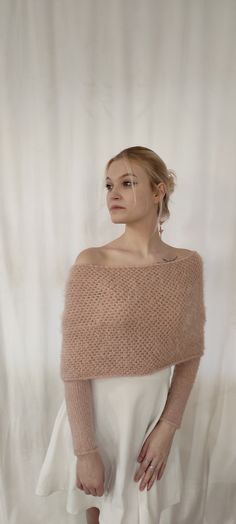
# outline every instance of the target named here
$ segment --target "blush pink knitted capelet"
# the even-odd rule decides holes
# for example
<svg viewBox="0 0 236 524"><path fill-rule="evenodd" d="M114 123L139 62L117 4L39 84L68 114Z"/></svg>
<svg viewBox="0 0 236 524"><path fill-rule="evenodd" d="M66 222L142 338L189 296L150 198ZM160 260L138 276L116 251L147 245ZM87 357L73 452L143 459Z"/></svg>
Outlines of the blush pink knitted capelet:
<svg viewBox="0 0 236 524"><path fill-rule="evenodd" d="M204 302L203 261L198 251L191 251L186 255L170 261L161 260L145 266L108 266L96 264L73 264L70 269L65 288L65 300L61 323L62 339L60 374L65 386L65 395L76 455L97 449L95 436L92 430L91 394L89 387L89 380L98 377L150 374L165 367L182 363L182 379L175 373L177 382L175 394L167 405L162 418L179 427L184 408L198 367L200 358L204 352L204 327L206 319ZM78 403L83 402L79 418Z"/></svg>
<svg viewBox="0 0 236 524"><path fill-rule="evenodd" d="M204 351L203 329L205 320L203 293L202 262L199 253L191 251L188 255L174 261L160 262L144 266L110 266L73 264L69 274L65 296L65 304L62 322L62 332L63 336L61 366L61 376L64 381L78 379L123 375L139 375L148 374L167 366L201 356Z"/></svg>

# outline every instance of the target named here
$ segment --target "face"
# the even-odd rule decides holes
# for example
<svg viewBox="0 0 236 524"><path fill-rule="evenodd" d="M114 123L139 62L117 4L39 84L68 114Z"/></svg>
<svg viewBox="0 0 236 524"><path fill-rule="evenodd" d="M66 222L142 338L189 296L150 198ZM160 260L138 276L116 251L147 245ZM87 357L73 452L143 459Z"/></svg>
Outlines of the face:
<svg viewBox="0 0 236 524"><path fill-rule="evenodd" d="M117 223L129 223L133 221L139 220L151 214L156 214L156 205L163 193L163 183L159 184L155 191L151 189L148 176L140 165L120 159L113 162L109 167L105 181L105 185L107 192L107 206L111 216L112 222ZM111 209L114 206L121 206L116 208Z"/></svg>

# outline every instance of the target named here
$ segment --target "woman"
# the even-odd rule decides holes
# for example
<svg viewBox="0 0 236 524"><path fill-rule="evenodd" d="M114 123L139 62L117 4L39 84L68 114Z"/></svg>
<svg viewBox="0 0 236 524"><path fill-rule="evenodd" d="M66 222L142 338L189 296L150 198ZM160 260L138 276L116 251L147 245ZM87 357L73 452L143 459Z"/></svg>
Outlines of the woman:
<svg viewBox="0 0 236 524"><path fill-rule="evenodd" d="M105 172L105 186L107 190L107 204L113 223L125 223L125 231L120 237L102 247L85 249L77 257L70 270L66 285L65 300L62 322L61 376L65 389L65 402L58 415L35 494L46 495L57 489L68 489L71 498L67 502L67 510L72 513L80 513L86 510L87 524L128 523L157 523L162 510L180 501L182 482L178 448L175 434L181 423L184 411L204 350L204 336L205 312L203 290L203 262L198 252L166 245L161 239L161 222L169 217L168 200L175 187L174 174L157 154L148 148L136 146L124 150L108 161ZM57 467L56 450L63 431L66 436L67 455L64 461L64 482L57 480L61 487L55 488L54 475ZM171 365L175 365L172 380L170 385Z"/></svg>

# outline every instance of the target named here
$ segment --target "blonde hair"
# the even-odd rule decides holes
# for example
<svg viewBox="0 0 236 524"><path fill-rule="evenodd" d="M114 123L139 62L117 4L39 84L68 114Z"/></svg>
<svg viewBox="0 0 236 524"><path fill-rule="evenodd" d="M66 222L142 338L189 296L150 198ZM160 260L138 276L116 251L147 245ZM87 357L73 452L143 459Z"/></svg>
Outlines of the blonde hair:
<svg viewBox="0 0 236 524"><path fill-rule="evenodd" d="M170 212L168 207L169 199L175 188L176 184L175 180L176 176L174 169L168 169L165 163L157 153L150 149L142 146L134 146L122 150L108 161L105 168L105 176L107 175L108 169L112 162L121 159L125 160L129 163L132 160L141 166L149 177L151 189L155 189L156 184L164 183L165 187L165 194L162 200L158 202L157 211L157 216L159 216L160 224L161 224L170 217Z"/></svg>

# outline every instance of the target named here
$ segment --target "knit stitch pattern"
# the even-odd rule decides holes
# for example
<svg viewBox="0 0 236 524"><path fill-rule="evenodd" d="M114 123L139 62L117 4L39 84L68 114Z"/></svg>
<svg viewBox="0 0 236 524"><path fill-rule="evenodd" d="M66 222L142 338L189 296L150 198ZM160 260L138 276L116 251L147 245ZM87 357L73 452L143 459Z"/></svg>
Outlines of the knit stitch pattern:
<svg viewBox="0 0 236 524"><path fill-rule="evenodd" d="M174 261L158 262L147 266L104 266L89 264L83 265L74 263L70 270L65 291L65 304L62 321L61 377L63 381L78 379L89 379L98 377L148 374L173 364L201 356L204 352L204 335L205 313L203 294L203 265L201 256L194 250L190 254Z"/></svg>
<svg viewBox="0 0 236 524"><path fill-rule="evenodd" d="M91 391L91 379L98 376L133 375L143 375L174 364L174 371L165 406L160 418L177 429L181 426L182 418L200 363L200 359L204 352L204 326L206 319L204 302L203 277L203 262L201 257L195 250L188 255L175 261L158 262L148 266L102 266L94 264L80 265L75 262L70 270L65 289L65 303L62 320L62 328L61 377L64 381L66 406L73 440L74 454L78 456L98 450L93 422L93 407Z"/></svg>
<svg viewBox="0 0 236 524"><path fill-rule="evenodd" d="M72 441L74 451L74 455L79 456L97 450L95 429L94 425L93 408L91 385L91 380L80 380L78 381L69 381L64 384L65 399L69 424L71 429Z"/></svg>

